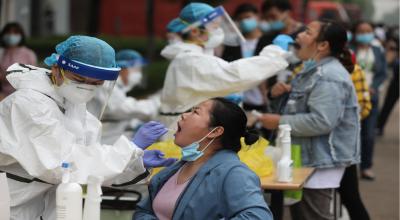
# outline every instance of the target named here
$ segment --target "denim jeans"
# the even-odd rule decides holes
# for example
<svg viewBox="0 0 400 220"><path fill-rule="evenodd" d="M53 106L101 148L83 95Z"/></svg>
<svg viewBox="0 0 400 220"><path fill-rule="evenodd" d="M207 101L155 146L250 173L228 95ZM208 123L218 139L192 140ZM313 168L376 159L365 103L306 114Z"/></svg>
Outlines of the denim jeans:
<svg viewBox="0 0 400 220"><path fill-rule="evenodd" d="M361 170L363 170L371 168L373 163L373 156L375 140L375 130L379 113L378 110L378 100L379 102L378 94L376 94L371 97L372 108L368 117L362 120L361 125L361 162L360 166Z"/></svg>

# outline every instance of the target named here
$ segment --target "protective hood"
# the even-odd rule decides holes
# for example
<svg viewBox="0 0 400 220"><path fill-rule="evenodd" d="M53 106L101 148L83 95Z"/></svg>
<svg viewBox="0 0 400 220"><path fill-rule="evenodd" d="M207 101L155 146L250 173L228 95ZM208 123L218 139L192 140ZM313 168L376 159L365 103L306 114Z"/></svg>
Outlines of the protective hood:
<svg viewBox="0 0 400 220"><path fill-rule="evenodd" d="M32 89L48 96L52 98L62 106L63 98L57 94L48 74L50 74L50 70L29 65L23 65L16 63L7 68L7 72L9 72L6 77L9 82L16 90L21 89Z"/></svg>
<svg viewBox="0 0 400 220"><path fill-rule="evenodd" d="M181 42L179 42L172 44L168 45L161 51L161 55L167 59L171 60L173 59L181 53L184 52L189 52L204 53L203 48L199 46L194 44Z"/></svg>

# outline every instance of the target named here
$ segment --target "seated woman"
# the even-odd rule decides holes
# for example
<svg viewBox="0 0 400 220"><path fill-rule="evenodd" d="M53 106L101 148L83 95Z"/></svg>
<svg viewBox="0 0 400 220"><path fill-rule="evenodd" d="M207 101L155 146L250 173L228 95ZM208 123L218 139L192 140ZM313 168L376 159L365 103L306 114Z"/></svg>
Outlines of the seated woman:
<svg viewBox="0 0 400 220"><path fill-rule="evenodd" d="M240 162L236 153L241 149L240 138L244 136L246 144L253 144L259 137L246 132L246 114L236 105L222 98L214 98L201 103L193 108L191 112L182 114L175 137L175 143L182 148L182 160L174 165L165 169L153 177L149 186L149 198L139 204L133 219L157 219L164 220L169 219L180 220L189 219L193 220L200 219L260 219L265 220L274 219L263 198L259 178L247 166Z"/></svg>

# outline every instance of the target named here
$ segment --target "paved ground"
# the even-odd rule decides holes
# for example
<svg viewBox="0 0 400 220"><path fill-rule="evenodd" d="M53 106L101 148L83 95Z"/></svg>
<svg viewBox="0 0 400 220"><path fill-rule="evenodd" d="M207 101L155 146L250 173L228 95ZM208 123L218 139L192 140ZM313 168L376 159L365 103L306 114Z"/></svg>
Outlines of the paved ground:
<svg viewBox="0 0 400 220"><path fill-rule="evenodd" d="M377 139L377 143L375 149L374 170L376 174L376 180L372 182L366 181L360 181L361 192L366 206L369 211L371 218L375 220L399 219L399 106L397 105L392 114L385 129L385 133L383 137Z"/></svg>

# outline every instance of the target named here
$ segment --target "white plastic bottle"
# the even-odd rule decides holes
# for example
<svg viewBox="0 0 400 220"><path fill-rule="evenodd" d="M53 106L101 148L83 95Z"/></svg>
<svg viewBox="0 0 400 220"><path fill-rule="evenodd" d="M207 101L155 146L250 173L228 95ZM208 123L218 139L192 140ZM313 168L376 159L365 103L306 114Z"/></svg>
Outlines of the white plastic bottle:
<svg viewBox="0 0 400 220"><path fill-rule="evenodd" d="M100 204L102 200L101 196L102 194L101 185L103 181L103 177L91 176L88 177L87 186L87 192L83 214L83 220L100 220Z"/></svg>
<svg viewBox="0 0 400 220"><path fill-rule="evenodd" d="M81 186L77 183L70 183L70 176L69 163L63 163L62 166L63 170L62 183L57 187L56 192L56 220L82 220L82 190Z"/></svg>
<svg viewBox="0 0 400 220"><path fill-rule="evenodd" d="M288 125L283 125L285 126L280 126L279 137L278 135L279 140L279 144L282 149L282 156L278 163L277 170L277 178L278 182L291 182L293 179L293 161L291 158L291 135L290 137L291 127Z"/></svg>

